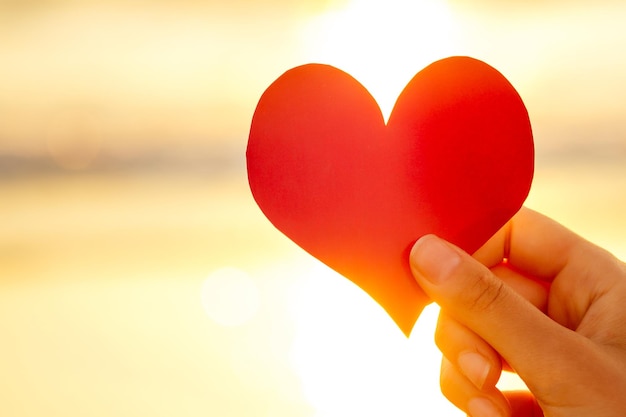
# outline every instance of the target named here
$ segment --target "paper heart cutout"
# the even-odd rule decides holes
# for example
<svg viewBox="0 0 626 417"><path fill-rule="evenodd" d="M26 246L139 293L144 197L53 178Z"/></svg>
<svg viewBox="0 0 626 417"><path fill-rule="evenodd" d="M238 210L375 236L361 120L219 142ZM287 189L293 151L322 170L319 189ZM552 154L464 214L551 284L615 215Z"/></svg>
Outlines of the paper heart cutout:
<svg viewBox="0 0 626 417"><path fill-rule="evenodd" d="M473 253L519 210L527 196L532 181L534 162L532 131L527 111L519 95L503 75L486 63L467 57L451 57L433 63L418 73L401 93L386 125L375 100L362 85L346 73L328 65L310 64L291 69L276 80L263 94L253 116L246 155L249 184L254 198L265 215L277 228L305 250L362 288L384 308L407 336L422 310L429 301L410 273L408 255L412 244L422 235L434 233Z"/></svg>

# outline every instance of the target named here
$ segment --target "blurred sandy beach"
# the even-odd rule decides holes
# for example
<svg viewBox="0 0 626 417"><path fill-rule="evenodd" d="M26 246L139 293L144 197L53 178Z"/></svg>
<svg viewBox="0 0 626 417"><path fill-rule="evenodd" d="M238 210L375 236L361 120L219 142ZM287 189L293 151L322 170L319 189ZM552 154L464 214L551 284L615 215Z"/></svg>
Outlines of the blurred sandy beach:
<svg viewBox="0 0 626 417"><path fill-rule="evenodd" d="M552 217L626 260L626 122L622 100L626 93L626 61L619 52L626 48L625 7L621 2L538 5L534 4L427 0L421 2L341 0L321 2L210 2L32 1L0 1L0 415L13 417L58 416L142 416L291 417L461 415L438 393L438 354L431 339L437 309L428 308L408 341L381 309L355 286L313 260L273 228L254 203L247 186L244 156L249 122L260 94L283 70L307 62L327 62L353 73L386 107L413 74L432 60L455 54L473 55L492 64L510 78L527 104L533 124L537 149L536 174L527 205ZM519 386L513 377L502 383Z"/></svg>

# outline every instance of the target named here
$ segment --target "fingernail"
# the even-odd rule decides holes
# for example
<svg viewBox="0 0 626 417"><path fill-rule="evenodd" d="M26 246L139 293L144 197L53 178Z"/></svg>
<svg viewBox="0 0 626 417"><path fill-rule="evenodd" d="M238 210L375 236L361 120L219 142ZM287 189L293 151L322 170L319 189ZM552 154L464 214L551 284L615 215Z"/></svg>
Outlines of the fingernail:
<svg viewBox="0 0 626 417"><path fill-rule="evenodd" d="M444 241L433 235L425 235L416 242L411 251L411 265L415 273L419 274L435 285L442 284L450 274L449 273L460 261L461 259L458 253Z"/></svg>
<svg viewBox="0 0 626 417"><path fill-rule="evenodd" d="M462 372L478 389L482 389L486 381L491 366L489 361L485 357L478 353L474 352L462 352L457 359L459 368Z"/></svg>
<svg viewBox="0 0 626 417"><path fill-rule="evenodd" d="M491 401L485 398L480 397L476 397L469 400L468 405L468 414L472 417L503 417L504 413Z"/></svg>

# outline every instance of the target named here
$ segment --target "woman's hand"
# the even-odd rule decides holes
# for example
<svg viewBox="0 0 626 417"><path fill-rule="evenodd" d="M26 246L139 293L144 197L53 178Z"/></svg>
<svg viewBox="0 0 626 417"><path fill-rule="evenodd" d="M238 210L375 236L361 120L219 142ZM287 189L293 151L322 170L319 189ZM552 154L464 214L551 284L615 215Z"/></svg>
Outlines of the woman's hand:
<svg viewBox="0 0 626 417"><path fill-rule="evenodd" d="M626 415L626 266L607 252L583 239L545 216L524 208L472 257L455 246L432 235L424 236L416 242L411 253L411 266L417 282L442 309L436 333L436 342L444 356L441 373L441 391L455 405L473 417L511 416L592 417ZM500 392L495 385L504 366L515 371L528 386L530 393Z"/></svg>

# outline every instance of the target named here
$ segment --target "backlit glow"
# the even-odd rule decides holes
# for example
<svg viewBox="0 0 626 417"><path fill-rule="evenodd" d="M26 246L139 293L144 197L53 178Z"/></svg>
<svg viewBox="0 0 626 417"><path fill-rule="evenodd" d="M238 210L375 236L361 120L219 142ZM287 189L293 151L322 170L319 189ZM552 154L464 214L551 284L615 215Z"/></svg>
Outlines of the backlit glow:
<svg viewBox="0 0 626 417"><path fill-rule="evenodd" d="M260 303L259 291L253 280L243 271L239 269L230 267L226 267L217 270L210 274L204 282L202 288L202 304L208 316L217 323L223 326L236 326L244 324L256 314Z"/></svg>
<svg viewBox="0 0 626 417"><path fill-rule="evenodd" d="M433 61L455 54L457 50L457 27L454 16L445 2L438 0L391 0L383 2L371 0L353 0L344 7L332 10L312 20L304 30L304 40L307 52L307 57L310 61L329 64L349 73L364 85L376 99L386 119L389 115L399 93L415 73Z"/></svg>
<svg viewBox="0 0 626 417"><path fill-rule="evenodd" d="M316 411L315 417L328 417L352 415L364 416L410 416L421 415L426 409L431 415L456 416L459 412L445 400L439 390L439 377L440 355L434 344L433 337L438 309L433 306L427 307L420 317L411 337L407 339L382 308L352 283L321 264L316 264L294 289L290 296L292 316L296 325L296 329L291 356L292 365L300 379L305 397Z"/></svg>

